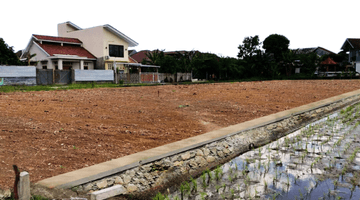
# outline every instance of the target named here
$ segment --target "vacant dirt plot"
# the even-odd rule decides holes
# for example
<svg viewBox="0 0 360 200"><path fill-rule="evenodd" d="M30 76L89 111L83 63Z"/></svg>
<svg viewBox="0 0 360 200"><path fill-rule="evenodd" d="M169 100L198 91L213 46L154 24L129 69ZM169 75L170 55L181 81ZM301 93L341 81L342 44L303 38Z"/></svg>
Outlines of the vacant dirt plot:
<svg viewBox="0 0 360 200"><path fill-rule="evenodd" d="M217 129L249 120L358 89L360 89L360 80L337 80L323 81L276 81L208 84L196 85L174 85L143 87L73 90L65 91L55 91L4 93L0 95L0 188L4 189L12 186L14 178L13 164L18 165L20 169L28 171L33 182L59 174L169 143Z"/></svg>

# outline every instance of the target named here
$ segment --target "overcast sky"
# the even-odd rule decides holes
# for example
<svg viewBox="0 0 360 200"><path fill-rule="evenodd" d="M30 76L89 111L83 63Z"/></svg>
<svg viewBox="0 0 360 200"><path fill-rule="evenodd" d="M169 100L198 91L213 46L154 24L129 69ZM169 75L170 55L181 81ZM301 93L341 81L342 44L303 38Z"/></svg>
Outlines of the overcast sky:
<svg viewBox="0 0 360 200"><path fill-rule="evenodd" d="M32 34L57 36L57 24L63 22L70 21L82 28L87 28L100 25L109 24L140 44L132 49L143 50L163 49L167 51L184 50L198 50L202 52L216 53L220 56L236 57L238 51L237 47L241 44L245 37L259 35L261 41L271 34L280 34L286 36L290 41L290 48L322 47L334 52L338 53L346 38L360 38L360 0L342 1L304 0L299 1L289 0L245 0L224 0L220 1L202 0L183 0L179 1L165 0L139 0L89 1L72 0L50 1L26 0L8 1L2 0L0 16L0 35L9 46L13 46L15 51L24 49L29 41Z"/></svg>

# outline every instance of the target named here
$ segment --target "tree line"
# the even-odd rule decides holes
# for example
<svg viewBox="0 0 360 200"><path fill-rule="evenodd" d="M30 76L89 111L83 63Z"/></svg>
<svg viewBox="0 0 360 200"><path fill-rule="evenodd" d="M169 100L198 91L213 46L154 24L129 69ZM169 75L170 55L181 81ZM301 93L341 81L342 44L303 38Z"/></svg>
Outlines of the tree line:
<svg viewBox="0 0 360 200"><path fill-rule="evenodd" d="M249 78L255 77L258 78L273 79L293 76L295 72L295 68L300 68L301 75L307 77L312 77L322 61L329 57L333 58L337 62L341 62L346 59L347 55L343 52L336 54L325 55L320 57L314 52L305 53L298 50L293 50L289 49L289 41L285 36L277 34L270 35L261 43L257 35L244 38L243 42L238 47L238 53L237 58L227 57L220 57L212 53L203 53L195 51L185 52L179 52L175 55L168 55L162 50L156 50L147 52L147 58L142 61L143 64L157 65L162 67L158 71L163 73L192 72L194 77L202 79L220 79L225 80Z"/></svg>

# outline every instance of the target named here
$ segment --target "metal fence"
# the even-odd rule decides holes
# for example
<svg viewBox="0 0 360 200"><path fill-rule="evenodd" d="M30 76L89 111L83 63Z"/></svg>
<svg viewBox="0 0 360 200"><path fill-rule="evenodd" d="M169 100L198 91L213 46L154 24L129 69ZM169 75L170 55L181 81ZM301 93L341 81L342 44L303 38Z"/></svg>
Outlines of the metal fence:
<svg viewBox="0 0 360 200"><path fill-rule="evenodd" d="M36 84L39 85L46 85L53 84L54 82L53 75L54 77L54 70L50 69L37 69L36 72Z"/></svg>

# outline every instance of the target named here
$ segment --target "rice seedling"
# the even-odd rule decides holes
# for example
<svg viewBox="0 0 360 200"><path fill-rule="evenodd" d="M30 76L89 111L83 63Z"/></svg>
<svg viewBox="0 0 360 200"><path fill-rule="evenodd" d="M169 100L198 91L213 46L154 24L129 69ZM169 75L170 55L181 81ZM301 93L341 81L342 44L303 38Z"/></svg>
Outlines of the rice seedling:
<svg viewBox="0 0 360 200"><path fill-rule="evenodd" d="M265 192L267 190L268 186L267 182L265 181L267 180L264 180L264 184Z"/></svg>
<svg viewBox="0 0 360 200"><path fill-rule="evenodd" d="M211 180L213 180L213 176L211 170L207 169L205 170L207 171L205 171L208 176L208 181L210 184Z"/></svg>
<svg viewBox="0 0 360 200"><path fill-rule="evenodd" d="M194 180L191 176L190 179L192 183L193 186L192 191L196 193L197 191L197 182L195 178Z"/></svg>
<svg viewBox="0 0 360 200"><path fill-rule="evenodd" d="M215 178L218 182L219 181L221 177L223 172L221 167L219 166L218 165L214 171L215 173Z"/></svg>
<svg viewBox="0 0 360 200"><path fill-rule="evenodd" d="M223 187L220 185L216 185L215 188L216 188L216 192L219 193L219 189Z"/></svg>
<svg viewBox="0 0 360 200"><path fill-rule="evenodd" d="M205 190L207 187L206 178L206 174L204 171L202 175L201 174L202 185Z"/></svg>

